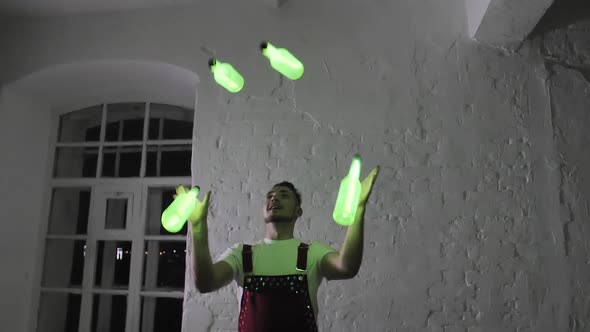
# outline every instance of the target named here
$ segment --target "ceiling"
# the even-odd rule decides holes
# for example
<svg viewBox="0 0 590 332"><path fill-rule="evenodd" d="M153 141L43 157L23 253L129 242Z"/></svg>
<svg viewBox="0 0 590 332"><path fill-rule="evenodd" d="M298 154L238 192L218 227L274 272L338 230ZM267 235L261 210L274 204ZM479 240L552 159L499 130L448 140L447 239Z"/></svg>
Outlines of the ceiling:
<svg viewBox="0 0 590 332"><path fill-rule="evenodd" d="M0 0L0 14L12 16L40 17L47 16L57 16L108 11L119 11L144 8L160 7L191 4L199 0Z"/></svg>

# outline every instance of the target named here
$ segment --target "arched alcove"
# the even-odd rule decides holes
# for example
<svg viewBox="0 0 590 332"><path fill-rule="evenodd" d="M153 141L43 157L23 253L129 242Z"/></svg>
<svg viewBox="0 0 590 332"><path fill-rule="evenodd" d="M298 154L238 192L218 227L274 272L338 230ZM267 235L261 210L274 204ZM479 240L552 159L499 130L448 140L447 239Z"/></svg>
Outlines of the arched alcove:
<svg viewBox="0 0 590 332"><path fill-rule="evenodd" d="M113 103L134 100L147 100L154 102L193 108L195 104L196 90L199 79L197 74L191 71L175 65L158 62L134 60L108 59L57 65L32 73L6 85L6 89L14 91L23 97L30 98L52 110L69 111L106 102Z"/></svg>
<svg viewBox="0 0 590 332"><path fill-rule="evenodd" d="M5 181L3 197L15 197L5 200L5 214L10 218L24 219L30 222L15 225L14 234L6 245L21 253L18 266L7 279L14 285L14 295L20 294L21 302L13 304L16 312L27 312L25 322L20 322L22 330L33 331L38 323L47 323L46 317L52 318L51 312L44 316L38 315L44 270L43 262L47 259L45 246L50 239L48 229L48 216L52 206L51 198L55 191L54 185L44 188L49 170L53 168L51 160L52 151L48 149L48 144L57 131L55 120L68 113L74 113L103 104L118 106L127 103L150 103L153 114L161 118L164 112L178 113L185 109L193 110L196 106L196 93L199 79L196 73L175 65L151 61L116 59L108 59L56 65L31 73L3 86L0 105L3 115L1 126L3 133L2 151L6 161L4 170L11 174ZM135 187L135 204L139 196L146 197L151 204L160 203L163 189L145 186L141 188ZM145 251L157 250L159 242L149 239L147 230L137 242L145 243ZM14 192L14 188L36 188L25 201L9 193ZM141 298L140 302L128 307L137 310L156 305ZM67 296L46 301L46 306L59 308ZM65 198L78 197L79 190L64 188ZM72 242L88 241L85 237L73 231ZM54 242L70 240L67 234L63 236L58 234L51 237ZM59 331L64 329L64 323L49 319ZM177 239L175 243L183 249L185 241ZM59 246L54 252L63 252L67 246ZM118 245L104 241L104 248ZM85 188L97 189L91 184L84 184ZM67 254L61 260L68 260L71 255ZM71 144L87 144L73 140ZM7 261L15 260L6 254ZM144 286L137 280L138 289ZM129 316L140 316L132 311ZM159 186L168 185L159 180ZM125 120L125 114L117 117ZM104 197L105 189L101 188ZM141 268L135 267L141 273Z"/></svg>

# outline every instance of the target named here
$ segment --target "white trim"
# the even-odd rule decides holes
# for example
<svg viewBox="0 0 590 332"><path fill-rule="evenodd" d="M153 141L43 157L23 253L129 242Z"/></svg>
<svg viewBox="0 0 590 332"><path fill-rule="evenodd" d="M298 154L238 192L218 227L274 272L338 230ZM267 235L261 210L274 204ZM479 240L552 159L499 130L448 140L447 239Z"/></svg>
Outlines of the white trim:
<svg viewBox="0 0 590 332"><path fill-rule="evenodd" d="M141 297L147 297L166 298L181 298L185 297L183 291L141 291L140 294Z"/></svg>
<svg viewBox="0 0 590 332"><path fill-rule="evenodd" d="M140 183L148 185L151 187L165 187L174 186L182 184L187 185L191 183L191 177L159 177L161 178L153 177L145 178L129 177L124 178L102 178L98 179L94 178L63 178L51 179L49 184L51 188L68 187L86 187L86 188L98 185L108 185L117 184L132 185ZM171 183L176 183L175 185L171 185Z"/></svg>
<svg viewBox="0 0 590 332"><path fill-rule="evenodd" d="M91 299L92 301L92 296L96 294L105 295L123 295L128 296L129 292L128 290L122 289L110 289L98 288L94 288L90 291Z"/></svg>
<svg viewBox="0 0 590 332"><path fill-rule="evenodd" d="M53 287L41 287L40 289L41 293L65 293L78 294L82 295L83 291L82 288L73 288Z"/></svg>
<svg viewBox="0 0 590 332"><path fill-rule="evenodd" d="M93 141L91 142L82 142L78 143L72 142L65 142L61 143L57 142L55 145L56 148L67 148L86 147L99 147L101 142L97 141Z"/></svg>
<svg viewBox="0 0 590 332"><path fill-rule="evenodd" d="M186 241L186 235L146 235L143 237L145 242L146 241L157 241L176 242L181 242Z"/></svg>
<svg viewBox="0 0 590 332"><path fill-rule="evenodd" d="M138 100L137 97L132 97L124 96L126 97L121 97L105 99L95 99L91 101L86 102L72 103L67 103L59 105L51 105L50 111L55 114L59 116L80 110L89 108L105 104L111 105L115 104L128 103L134 103L129 101L134 99ZM153 104L158 104L175 107L184 108L188 110L195 111L195 107L194 103L189 106L189 104L179 103L176 101L166 100L155 98L150 98L140 97L145 100L150 100L149 102Z"/></svg>
<svg viewBox="0 0 590 332"><path fill-rule="evenodd" d="M45 237L46 240L87 240L88 236L87 235L73 234L72 235L66 234L47 234Z"/></svg>
<svg viewBox="0 0 590 332"><path fill-rule="evenodd" d="M55 142L57 141L58 133L59 115L54 114L51 117L50 131L48 139L48 163L49 167L45 170L46 175L45 180L45 186L42 188L43 194L42 210L40 216L38 231L36 235L36 240L33 245L37 245L35 252L35 260L33 266L33 273L31 289L31 302L28 307L30 310L28 313L28 326L25 328L30 332L35 332L37 329L38 317L41 293L41 286L43 274L45 257L46 245L45 235L47 234L49 227L49 219L51 208L51 200L53 188L51 185L51 180L53 177L53 168L55 161Z"/></svg>
<svg viewBox="0 0 590 332"><path fill-rule="evenodd" d="M93 288L89 291L86 291L81 288L74 288L52 287L41 287L40 290L43 293L65 293L78 294L82 295L83 293L87 293L91 295L98 294L121 295L128 295L130 290L120 289L115 289ZM160 293L164 294L173 292L154 292L156 293Z"/></svg>

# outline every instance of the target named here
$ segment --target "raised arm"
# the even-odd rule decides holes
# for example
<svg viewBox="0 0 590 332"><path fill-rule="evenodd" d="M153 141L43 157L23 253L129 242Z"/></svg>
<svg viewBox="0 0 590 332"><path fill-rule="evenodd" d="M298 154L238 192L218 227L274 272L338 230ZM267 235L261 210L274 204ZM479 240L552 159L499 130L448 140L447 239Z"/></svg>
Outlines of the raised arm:
<svg viewBox="0 0 590 332"><path fill-rule="evenodd" d="M233 277L233 271L229 264L223 261L213 264L208 244L208 240L197 235L193 235L193 262L196 287L199 292L206 293L215 291L231 282Z"/></svg>
<svg viewBox="0 0 590 332"><path fill-rule="evenodd" d="M358 272L362 262L364 239L364 217L366 204L371 193L373 185L381 167L377 166L371 172L362 182L362 186L359 203L354 222L348 229L343 243L340 252L332 252L325 255L321 263L321 270L324 276L329 280L346 279L353 278Z"/></svg>
<svg viewBox="0 0 590 332"><path fill-rule="evenodd" d="M198 200L194 211L189 218L193 240L193 263L195 279L195 286L198 291L202 293L206 293L214 291L230 283L233 276L233 271L228 263L221 261L213 264L209 248L208 239L207 217L210 198L210 192L208 192L202 202ZM177 195L187 191L183 186L177 187Z"/></svg>

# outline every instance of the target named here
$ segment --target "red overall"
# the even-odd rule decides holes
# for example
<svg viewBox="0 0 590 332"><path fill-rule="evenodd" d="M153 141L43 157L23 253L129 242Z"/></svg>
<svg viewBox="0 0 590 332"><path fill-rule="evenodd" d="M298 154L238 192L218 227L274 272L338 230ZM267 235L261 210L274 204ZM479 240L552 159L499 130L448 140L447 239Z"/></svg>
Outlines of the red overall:
<svg viewBox="0 0 590 332"><path fill-rule="evenodd" d="M308 289L307 275L303 273L278 276L262 276L252 275L252 246L244 244L242 254L244 275L243 290L239 320L239 332L305 332L318 331ZM298 250L296 271L306 272L308 244L301 243Z"/></svg>

